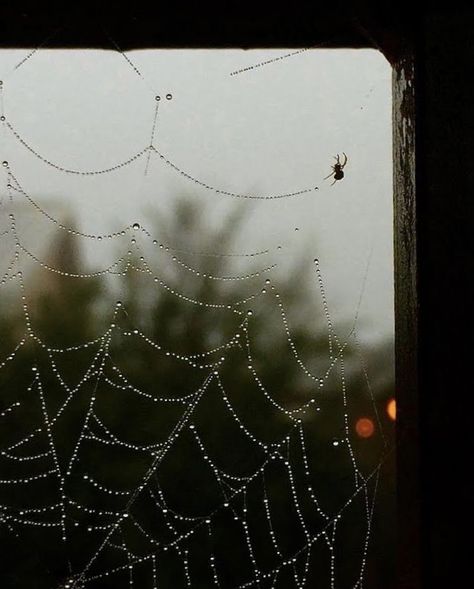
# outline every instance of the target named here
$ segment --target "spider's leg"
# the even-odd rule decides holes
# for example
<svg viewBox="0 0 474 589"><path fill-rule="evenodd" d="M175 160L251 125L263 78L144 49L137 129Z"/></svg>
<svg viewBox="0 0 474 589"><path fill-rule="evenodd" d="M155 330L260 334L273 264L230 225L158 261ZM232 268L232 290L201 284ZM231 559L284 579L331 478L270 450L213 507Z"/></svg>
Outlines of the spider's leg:
<svg viewBox="0 0 474 589"><path fill-rule="evenodd" d="M341 165L341 168L344 168L347 163L348 159L346 154L343 151L344 161Z"/></svg>
<svg viewBox="0 0 474 589"><path fill-rule="evenodd" d="M329 178L334 175L334 171L330 171L332 172L322 180L325 180Z"/></svg>
<svg viewBox="0 0 474 589"><path fill-rule="evenodd" d="M340 165L340 157L338 153L336 158L335 156L336 162L337 163L335 164Z"/></svg>
<svg viewBox="0 0 474 589"><path fill-rule="evenodd" d="M336 182L338 180L335 179L333 183L330 185L333 186Z"/></svg>

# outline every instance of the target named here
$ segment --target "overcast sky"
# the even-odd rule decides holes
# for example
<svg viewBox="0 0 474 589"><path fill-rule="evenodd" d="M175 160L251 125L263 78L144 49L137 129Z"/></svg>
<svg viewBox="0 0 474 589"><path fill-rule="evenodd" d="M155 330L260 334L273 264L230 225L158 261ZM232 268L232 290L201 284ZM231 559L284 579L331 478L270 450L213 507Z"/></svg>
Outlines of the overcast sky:
<svg viewBox="0 0 474 589"><path fill-rule="evenodd" d="M15 69L29 51L0 50L0 73L5 118L40 155L63 167L81 170L105 169L129 158L150 144L157 94L161 97L153 145L178 167L208 185L233 192L267 196L320 187L299 197L276 200L241 200L222 195L195 184L153 155L145 177L146 155L116 172L97 176L69 175L46 165L25 148L3 124L0 139L1 160L7 160L20 183L44 209L59 217L72 210L83 232L104 234L137 221L146 228L149 207L168 212L179 195L186 194L206 210L210 226L217 226L239 201L247 210L247 218L235 246L236 252L281 247L273 261L280 263L280 272L301 259L319 257L332 313L340 319L354 317L369 255L373 249L361 310L361 331L369 339L393 335L391 68L383 56L375 50L325 50L315 49L231 76L231 72L285 54L286 50L144 50L127 53L130 63L117 51L39 50ZM33 252L39 253L49 221L31 212L23 226L23 240ZM97 267L105 264L117 253L106 243L86 243L89 262ZM344 179L333 186L324 177L330 173L334 155L344 152L349 156ZM1 184L5 196L6 172ZM180 235L173 244L180 246Z"/></svg>

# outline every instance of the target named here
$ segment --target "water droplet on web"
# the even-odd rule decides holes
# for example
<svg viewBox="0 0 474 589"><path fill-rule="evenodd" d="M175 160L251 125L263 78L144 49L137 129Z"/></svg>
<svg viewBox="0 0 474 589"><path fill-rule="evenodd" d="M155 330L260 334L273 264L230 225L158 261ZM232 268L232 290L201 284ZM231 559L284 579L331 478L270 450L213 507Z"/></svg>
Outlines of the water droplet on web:
<svg viewBox="0 0 474 589"><path fill-rule="evenodd" d="M253 311L252 310L248 310L247 313L248 316L252 316L253 315Z"/></svg>
<svg viewBox="0 0 474 589"><path fill-rule="evenodd" d="M139 230L140 228L140 227L139 223L134 223L132 226L133 229L135 230Z"/></svg>
<svg viewBox="0 0 474 589"><path fill-rule="evenodd" d="M340 443L338 439L334 439L332 442L332 445L335 447L339 446Z"/></svg>
<svg viewBox="0 0 474 589"><path fill-rule="evenodd" d="M8 160L7 162L6 160L2 162L2 165L5 167L9 166L8 165Z"/></svg>
<svg viewBox="0 0 474 589"><path fill-rule="evenodd" d="M295 231L299 231L299 227L295 227Z"/></svg>
<svg viewBox="0 0 474 589"><path fill-rule="evenodd" d="M116 307L122 307L123 303L121 301L117 301L116 303Z"/></svg>
<svg viewBox="0 0 474 589"><path fill-rule="evenodd" d="M160 101L161 99L162 98L158 95L156 95L155 98L156 101Z"/></svg>
<svg viewBox="0 0 474 589"><path fill-rule="evenodd" d="M167 100L171 100L172 98L172 94L168 93L166 96L166 98Z"/></svg>
<svg viewBox="0 0 474 589"><path fill-rule="evenodd" d="M6 120L5 118L6 117L2 115L0 118L0 119L2 122Z"/></svg>

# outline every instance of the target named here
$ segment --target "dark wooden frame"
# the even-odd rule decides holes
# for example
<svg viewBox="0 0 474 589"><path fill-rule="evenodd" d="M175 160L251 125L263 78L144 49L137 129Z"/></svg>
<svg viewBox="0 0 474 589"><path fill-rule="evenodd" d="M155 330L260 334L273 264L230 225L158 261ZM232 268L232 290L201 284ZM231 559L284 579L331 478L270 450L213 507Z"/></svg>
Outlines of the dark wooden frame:
<svg viewBox="0 0 474 589"><path fill-rule="evenodd" d="M395 374L397 397L397 485L398 499L398 571L400 588L414 588L421 586L420 554L420 484L418 404L419 400L418 377L418 288L416 182L415 165L415 97L414 56L411 49L400 55L393 64L393 126L394 248L395 320Z"/></svg>
<svg viewBox="0 0 474 589"><path fill-rule="evenodd" d="M468 269L466 263L473 251L472 209L467 203L474 184L471 137L474 133L471 115L474 93L465 79L474 61L470 30L473 12L415 14L401 2L384 4L361 1L349 10L338 5L324 10L297 5L271 9L225 5L220 12L203 8L165 7L152 14L134 7L126 14L119 12L97 15L77 7L65 17L43 9L35 13L3 10L0 26L0 47L36 47L49 37L48 46L73 47L104 47L103 22L124 49L143 47L299 47L322 45L332 47L375 47L381 50L393 66L396 365L396 382L398 402L398 453L399 589L414 589L438 586L457 587L470 561L461 559L461 545L455 542L456 528L463 526L464 507L470 502L466 484L461 484L466 455L459 451L459 439L440 438L439 430L453 424L459 432L470 426L468 410L458 404L446 404L446 391L462 386L462 376L471 361L467 348L461 346L460 326L468 320L472 293L463 277ZM446 304L446 294L457 299L456 306ZM67 31L59 28L69 22Z"/></svg>

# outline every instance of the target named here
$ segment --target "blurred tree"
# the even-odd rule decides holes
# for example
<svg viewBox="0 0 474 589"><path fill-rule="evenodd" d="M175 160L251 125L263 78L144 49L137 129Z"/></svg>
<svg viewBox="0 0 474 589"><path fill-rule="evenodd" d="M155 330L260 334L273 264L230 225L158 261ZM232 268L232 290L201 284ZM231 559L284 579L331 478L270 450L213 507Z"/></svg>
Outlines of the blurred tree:
<svg viewBox="0 0 474 589"><path fill-rule="evenodd" d="M378 376L391 373L389 347L368 363L378 385L370 397L355 345L348 345L344 352L346 371L341 381L341 362L335 364L322 388L301 369L284 330L278 302L282 301L290 319L293 344L305 366L317 373L330 364L326 321L322 309L318 316L305 288L309 269L304 263L295 267L291 275L265 283L266 275L231 282L206 278L235 275L236 258L188 253L230 251L244 219L243 209L236 208L217 230L208 227L205 215L191 200L179 199L169 217L149 215L164 243L179 242L180 252L157 246L152 256L137 243L120 269L114 286L107 277L77 278L41 269L28 280L33 331L48 347L71 351L52 353L31 337L0 373L3 407L20 399L22 404L2 431L2 449L45 424L44 408L30 369L38 367L48 416L61 415L51 428L61 472L71 469L62 492L57 481L0 487L0 505L16 518L23 509L55 504L64 491L68 542L64 544L57 529L24 525L7 518L0 528L5 555L0 574L5 587L63 587L68 574L81 570L104 539L104 518L92 509L122 511L127 504L127 496L102 492L83 479L85 473L109 488L126 491L139 487L164 446L167 450L146 487L129 508L129 518L112 539L136 556L148 554L190 528L189 518L205 518L216 510L211 537L205 525L179 545L189 552L194 587L208 587L213 583L209 557L214 552L222 587L233 587L253 576L252 565L240 519L247 517L255 556L262 569L273 568L281 560L272 543L264 506L265 495L271 499L271 519L283 556L291 555L306 542L301 515L312 535L329 525L321 510L333 518L357 488L353 459L367 477L375 470L385 447L373 406L380 408L393 393L391 381ZM360 492L358 501L344 511L337 536L338 576L342 585L356 582L366 535L367 507ZM51 468L51 455L40 461L15 461L9 457L44 453L49 444L45 428L29 442L1 456L3 478L22 478ZM377 540L384 550L368 561L370 587L390 587L394 561L393 526L381 532L376 519ZM49 264L71 274L86 273L77 236L60 231L51 243ZM182 554L164 557L160 551L160 588L184 586ZM4 357L13 349L25 318L2 309L0 349ZM386 463L378 512L386 523L393 522L394 465ZM200 389L211 372L216 372L187 421L196 429L185 428L169 449L165 442L192 402L179 400ZM329 582L329 552L322 539L309 571L311 584ZM235 477L250 477L272 453L279 453L289 462L275 461L248 482L248 490L232 498L240 480L217 475L211 464ZM301 419L311 474L306 474L298 424L276 405L292 410L315 399ZM352 426L361 415L373 417L377 435L363 440L356 437ZM98 562L101 568L113 568L125 562L118 548L103 551ZM128 576L111 576L91 585L99 587L128 587ZM386 443L393 444L393 428L380 410ZM248 258L244 274L262 267L262 257ZM138 569L135 582L140 588L151 585ZM294 582L283 575L277 587L285 587ZM117 314L104 318L101 308L115 309ZM307 492L310 487L319 499L318 509ZM80 347L100 334L105 334L95 344ZM276 444L291 430L288 442ZM160 395L172 401L150 401ZM375 476L366 483L372 493ZM237 303L258 293L246 304ZM54 519L46 512L41 521ZM119 291L121 307L115 307Z"/></svg>

